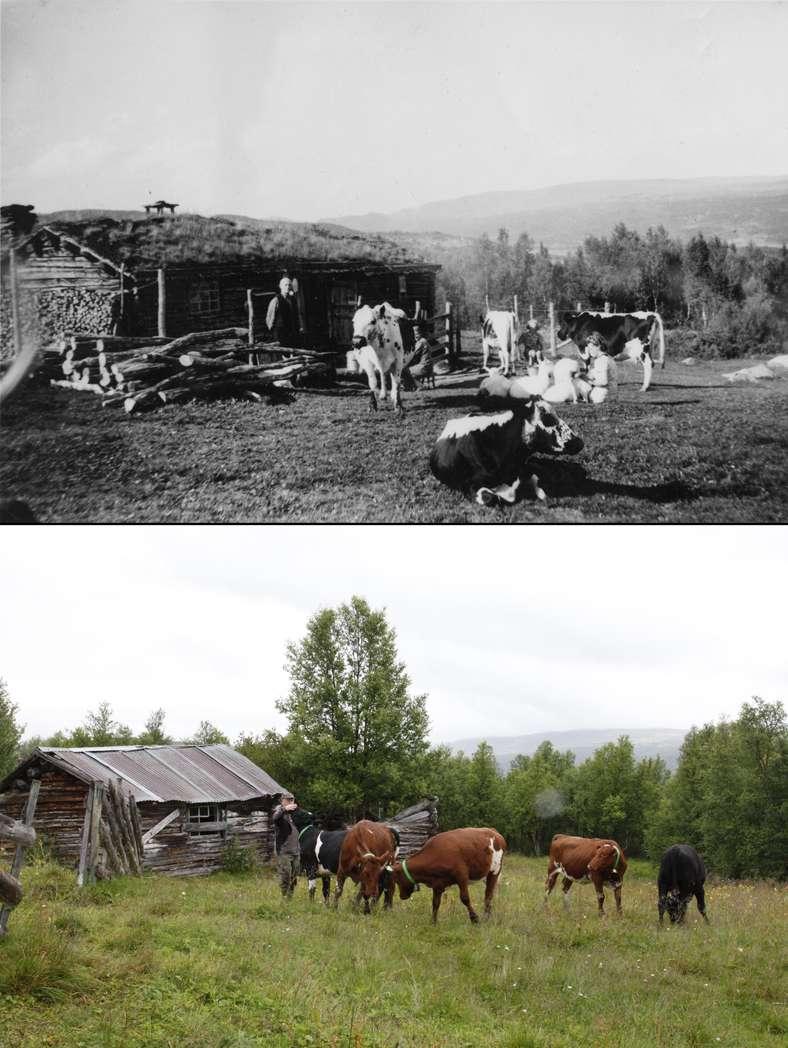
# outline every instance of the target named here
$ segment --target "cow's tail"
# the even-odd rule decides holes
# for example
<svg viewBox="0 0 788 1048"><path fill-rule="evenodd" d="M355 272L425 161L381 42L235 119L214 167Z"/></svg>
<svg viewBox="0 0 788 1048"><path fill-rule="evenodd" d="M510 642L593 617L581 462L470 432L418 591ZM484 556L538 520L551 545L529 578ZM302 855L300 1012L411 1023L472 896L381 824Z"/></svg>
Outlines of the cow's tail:
<svg viewBox="0 0 788 1048"><path fill-rule="evenodd" d="M664 328L663 321L659 313L655 311L655 324L658 325L659 337L659 344L660 354L659 361L661 369L664 369L665 363L665 347Z"/></svg>

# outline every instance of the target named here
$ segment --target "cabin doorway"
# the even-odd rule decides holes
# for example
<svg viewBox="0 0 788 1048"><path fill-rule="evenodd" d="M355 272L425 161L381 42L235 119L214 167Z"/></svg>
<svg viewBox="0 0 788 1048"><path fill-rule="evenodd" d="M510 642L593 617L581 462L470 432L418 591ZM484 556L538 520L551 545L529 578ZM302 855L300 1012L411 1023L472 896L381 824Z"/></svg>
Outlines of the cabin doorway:
<svg viewBox="0 0 788 1048"><path fill-rule="evenodd" d="M329 308L329 336L331 344L339 350L351 350L353 332L352 319L357 307L357 288L355 284L332 284L330 289Z"/></svg>

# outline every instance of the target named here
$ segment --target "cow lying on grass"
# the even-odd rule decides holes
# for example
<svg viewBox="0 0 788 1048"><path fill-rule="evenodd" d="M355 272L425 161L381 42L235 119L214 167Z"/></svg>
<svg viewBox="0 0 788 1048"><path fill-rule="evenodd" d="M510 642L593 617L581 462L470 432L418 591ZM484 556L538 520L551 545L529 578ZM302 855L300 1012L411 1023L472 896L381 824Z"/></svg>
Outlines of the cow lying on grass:
<svg viewBox="0 0 788 1048"><path fill-rule="evenodd" d="M614 889L617 912L621 914L621 889L623 876L626 870L627 862L622 848L613 840L580 837L558 834L551 840L545 896L545 903L559 876L563 877L562 887L564 903L568 906L568 892L575 881L592 881L596 891L600 916L604 916L604 883L609 883Z"/></svg>
<svg viewBox="0 0 788 1048"><path fill-rule="evenodd" d="M705 897L704 886L706 875L704 863L694 848L686 844L677 844L668 848L662 857L658 877L658 906L659 920L662 925L666 908L672 923L683 923L690 898L695 896L699 912L704 920L708 922L705 907Z"/></svg>
<svg viewBox="0 0 788 1048"><path fill-rule="evenodd" d="M470 415L448 421L430 456L430 468L437 479L482 505L493 505L499 502L512 503L516 500L529 456L538 452L557 454L575 454L582 450L583 442L568 425L556 416L545 401L533 397L526 400L510 399L510 408L494 413ZM547 497L539 486L537 477L534 473L527 480L536 498L543 500Z"/></svg>
<svg viewBox="0 0 788 1048"><path fill-rule="evenodd" d="M385 908L392 907L393 883L390 876L392 864L397 855L399 842L395 831L385 825L367 820L362 820L348 829L341 845L334 898L335 908L342 894L345 880L349 877L359 888L356 905L364 898L365 914L370 913L370 903L374 904L383 890Z"/></svg>
<svg viewBox="0 0 788 1048"><path fill-rule="evenodd" d="M507 841L493 828L462 828L433 835L417 853L393 865L393 881L399 887L400 899L407 900L422 883L432 888L432 922L436 923L443 892L454 884L458 886L461 900L467 909L470 920L475 924L480 919L472 906L468 890L469 882L485 878L486 884L484 902L485 915L490 916L492 900L501 871Z"/></svg>

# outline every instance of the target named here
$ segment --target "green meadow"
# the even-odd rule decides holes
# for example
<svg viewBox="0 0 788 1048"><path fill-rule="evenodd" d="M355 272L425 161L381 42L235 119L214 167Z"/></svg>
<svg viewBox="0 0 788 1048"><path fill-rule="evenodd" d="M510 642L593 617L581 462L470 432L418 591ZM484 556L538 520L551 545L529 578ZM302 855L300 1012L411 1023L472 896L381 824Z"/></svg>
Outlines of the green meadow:
<svg viewBox="0 0 788 1048"><path fill-rule="evenodd" d="M62 1048L243 1048L281 1046L340 1048L502 1045L517 1048L660 1046L783 1046L786 1035L786 888L771 882L708 883L709 926L703 924L692 901L685 927L657 927L654 867L632 861L623 886L624 915L598 918L593 888L574 885L566 913L558 891L543 905L546 860L507 857L491 919L472 927L455 889L445 895L437 927L431 926L429 891L367 917L354 911L347 891L337 912L309 902L303 878L290 904L281 899L272 869L197 878L124 878L77 890L71 872L44 861L23 870L26 897L11 917L8 936L0 942L0 1045ZM482 883L472 886L472 897L481 905Z"/></svg>

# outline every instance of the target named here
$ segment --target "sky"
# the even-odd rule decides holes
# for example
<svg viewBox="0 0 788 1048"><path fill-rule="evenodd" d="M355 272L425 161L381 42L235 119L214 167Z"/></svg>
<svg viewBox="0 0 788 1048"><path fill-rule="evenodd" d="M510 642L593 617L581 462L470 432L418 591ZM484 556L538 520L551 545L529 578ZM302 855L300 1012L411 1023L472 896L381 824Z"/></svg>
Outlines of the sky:
<svg viewBox="0 0 788 1048"><path fill-rule="evenodd" d="M74 728L102 701L110 702L117 719L139 732L151 711L162 707L169 732L180 739L194 733L203 719L217 725L231 738L287 727L275 703L287 694L286 644L304 638L308 619L320 608L337 606L357 594L386 612L415 694L425 694L433 742L578 729L686 728L735 715L756 694L769 701L786 700L785 594L788 589L788 546L785 529L762 527L544 526L503 528L375 526L105 526L14 529L0 551L0 670L29 736Z"/></svg>
<svg viewBox="0 0 788 1048"><path fill-rule="evenodd" d="M273 3L245 0L2 0L2 202L33 203L40 212L71 208L134 209L163 196L186 211L309 220L369 211L388 211L490 190L513 190L590 180L786 174L788 168L785 69L788 10L786 3L585 2L499 3Z"/></svg>

